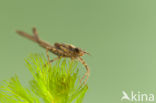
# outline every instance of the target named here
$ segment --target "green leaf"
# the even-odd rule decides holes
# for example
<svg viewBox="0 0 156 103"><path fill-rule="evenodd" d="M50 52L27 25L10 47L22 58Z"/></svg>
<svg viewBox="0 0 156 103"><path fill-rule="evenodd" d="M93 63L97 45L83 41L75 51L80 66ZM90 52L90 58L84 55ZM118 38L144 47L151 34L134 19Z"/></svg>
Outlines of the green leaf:
<svg viewBox="0 0 156 103"><path fill-rule="evenodd" d="M88 89L88 86L81 87L80 81L80 75L78 66L78 62L65 58L61 58L60 60L55 61L52 65L48 65L48 63L43 55L36 54L32 54L27 58L25 59L26 65L33 77L29 82L30 87L28 88L22 85L19 80L18 76L15 75L14 77L10 78L10 80L2 82L4 83L0 85L0 103L50 103L73 103L74 100L75 102L76 103L82 103L84 97Z"/></svg>

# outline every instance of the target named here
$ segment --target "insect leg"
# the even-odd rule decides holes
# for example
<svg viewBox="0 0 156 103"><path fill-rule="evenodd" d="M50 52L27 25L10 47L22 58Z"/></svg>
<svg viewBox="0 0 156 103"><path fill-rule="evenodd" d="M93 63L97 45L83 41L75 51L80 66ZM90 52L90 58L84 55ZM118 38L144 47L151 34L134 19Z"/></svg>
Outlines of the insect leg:
<svg viewBox="0 0 156 103"><path fill-rule="evenodd" d="M48 64L49 64L55 61L56 60L60 59L59 55L58 57L55 58L49 61ZM51 68L50 70L50 67L48 71L50 72ZM46 65L47 64L43 65L46 66Z"/></svg>
<svg viewBox="0 0 156 103"><path fill-rule="evenodd" d="M58 57L55 58L49 61L49 63L51 63L55 61L56 60L60 59L59 55Z"/></svg>
<svg viewBox="0 0 156 103"><path fill-rule="evenodd" d="M90 73L90 70L88 66L84 60L80 57L78 59L85 67L87 71L81 79L80 82L82 85L82 81L85 77L86 75L87 77L83 83L84 84L86 84L87 81Z"/></svg>
<svg viewBox="0 0 156 103"><path fill-rule="evenodd" d="M51 49L47 47L46 50L46 54L48 58L48 64L50 64L50 58L48 52L48 51Z"/></svg>

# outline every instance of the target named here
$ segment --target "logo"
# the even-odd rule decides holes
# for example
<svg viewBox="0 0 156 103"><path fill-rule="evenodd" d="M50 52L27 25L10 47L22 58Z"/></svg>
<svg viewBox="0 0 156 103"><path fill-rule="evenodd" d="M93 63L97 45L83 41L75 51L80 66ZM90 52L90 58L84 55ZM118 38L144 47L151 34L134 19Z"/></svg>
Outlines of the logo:
<svg viewBox="0 0 156 103"><path fill-rule="evenodd" d="M154 102L154 94L150 93L151 94L142 93L138 91L138 92L131 91L129 96L125 91L122 91L122 95L124 96L121 97L121 101L125 101L128 100L126 101L137 102Z"/></svg>

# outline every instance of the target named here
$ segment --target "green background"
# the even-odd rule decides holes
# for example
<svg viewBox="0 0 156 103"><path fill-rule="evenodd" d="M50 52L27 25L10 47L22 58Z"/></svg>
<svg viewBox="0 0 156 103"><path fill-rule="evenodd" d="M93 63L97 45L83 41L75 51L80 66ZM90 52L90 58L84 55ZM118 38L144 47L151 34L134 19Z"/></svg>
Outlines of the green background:
<svg viewBox="0 0 156 103"><path fill-rule="evenodd" d="M91 53L91 56L84 56L84 58L88 64L91 70L91 74L89 78L89 89L84 99L84 103L121 103L120 99L122 95L123 90L128 93L132 90L135 92L148 93L146 94L152 93L156 95L156 0L0 0L0 80L6 80L15 74L19 75L20 80L27 85L25 82L31 78L31 75L25 66L24 59L31 53L45 53L45 50L40 47L36 44L26 39L19 36L14 32L17 30L23 30L31 34L31 28L35 26L38 29L39 35L42 39L47 41L52 44L56 42L63 42L72 44L82 48ZM52 53L50 57L55 57Z"/></svg>

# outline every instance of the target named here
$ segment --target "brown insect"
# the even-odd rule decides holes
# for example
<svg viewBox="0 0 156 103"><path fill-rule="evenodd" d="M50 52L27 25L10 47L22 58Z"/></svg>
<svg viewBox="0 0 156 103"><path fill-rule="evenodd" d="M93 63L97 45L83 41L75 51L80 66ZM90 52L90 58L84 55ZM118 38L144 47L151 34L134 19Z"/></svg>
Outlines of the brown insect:
<svg viewBox="0 0 156 103"><path fill-rule="evenodd" d="M60 59L62 57L67 57L73 59L71 60L75 60L75 59L80 61L85 67L87 71L80 81L81 85L82 84L82 80L86 77L85 81L84 79L84 84L86 84L86 82L88 79L90 72L89 68L87 64L85 62L81 57L82 56L85 54L90 54L85 51L79 48L72 45L61 43L55 43L54 45L50 45L50 44L42 40L38 37L38 34L36 28L34 28L32 29L33 35L33 36L30 35L22 31L16 31L19 35L23 36L37 43L42 47L46 49L46 54L48 58L48 62L49 64L56 60ZM56 56L57 54L57 57L51 60L50 59L49 54L48 56L48 51L49 51L55 54Z"/></svg>

